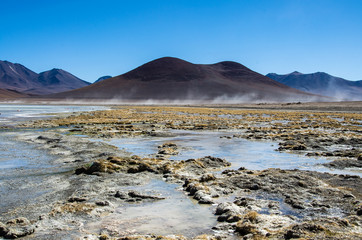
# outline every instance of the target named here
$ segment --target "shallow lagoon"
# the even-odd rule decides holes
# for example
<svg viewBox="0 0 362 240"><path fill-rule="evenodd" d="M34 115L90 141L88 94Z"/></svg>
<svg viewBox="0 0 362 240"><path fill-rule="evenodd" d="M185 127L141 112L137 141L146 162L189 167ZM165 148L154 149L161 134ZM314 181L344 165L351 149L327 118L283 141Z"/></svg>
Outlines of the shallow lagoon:
<svg viewBox="0 0 362 240"><path fill-rule="evenodd" d="M14 122L23 121L32 119L36 119L55 116L56 113L63 113L84 111L88 111L103 110L108 109L108 107L100 106L86 106L64 105L27 105L5 104L0 104L0 125L10 124Z"/></svg>
<svg viewBox="0 0 362 240"><path fill-rule="evenodd" d="M313 158L298 154L282 153L274 150L279 147L276 142L246 140L241 138L231 138L238 132L220 131L181 131L171 130L168 137L140 137L116 138L109 140L93 140L97 141L103 141L137 155L146 156L156 154L160 145L167 142L174 142L179 146L180 154L170 157L174 160L183 160L202 157L207 155L224 158L232 163L232 168L246 167L247 169L258 170L269 168L312 170L335 173L351 174L362 176L361 172L346 170L334 170L318 165L330 161L325 158ZM130 233L152 233L165 235L176 232L188 236L194 236L198 234L207 232L215 224L216 219L209 207L202 206L194 202L182 192L177 190L178 185L166 183L160 180L156 180L141 186L136 186L131 188L140 191L152 189L157 194L162 194L167 199L151 203L133 204L126 204L117 208L115 212L99 221L87 223L84 227L84 232L96 233L103 228L113 228L117 230L127 229ZM2 132L0 136L1 143L0 164L0 191L4 201L0 207L5 210L9 206L3 205L7 202L18 206L25 202L30 201L40 194L44 194L49 190L41 187L45 176L59 173L51 163L52 157L30 145L19 143ZM56 109L52 106L41 106L38 110L35 105L26 110L26 106L19 112L14 107L7 116L6 121L11 122L12 118L24 120L35 117L44 117ZM96 110L92 107L71 108L68 106L57 106L57 112L70 112L74 111ZM9 189L6 183L8 178L18 178L18 182ZM26 189L22 188L22 182L33 182L33 188ZM22 115L28 110L28 115ZM289 211L288 206L284 211Z"/></svg>
<svg viewBox="0 0 362 240"><path fill-rule="evenodd" d="M242 167L253 170L261 170L269 168L294 169L309 170L339 174L349 174L362 176L362 172L358 170L348 170L350 169L341 170L331 169L320 165L329 161L326 157L308 157L303 154L294 154L276 151L278 147L278 143L269 141L253 141L240 138L231 138L236 132L220 131L193 131L173 130L169 132L172 137L145 137L123 138L116 138L109 140L103 140L110 144L118 147L136 155L143 156L148 156L157 153L159 145L169 142L176 143L180 149L178 155L169 157L172 160L186 160L192 158L200 158L206 156L210 156L223 158L232 163L232 168L235 169Z"/></svg>

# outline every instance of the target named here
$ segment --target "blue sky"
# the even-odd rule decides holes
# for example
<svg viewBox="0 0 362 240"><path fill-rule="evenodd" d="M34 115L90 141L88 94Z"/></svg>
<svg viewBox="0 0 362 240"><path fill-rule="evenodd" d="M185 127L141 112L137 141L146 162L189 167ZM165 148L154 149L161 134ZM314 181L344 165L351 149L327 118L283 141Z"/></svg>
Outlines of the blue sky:
<svg viewBox="0 0 362 240"><path fill-rule="evenodd" d="M264 74L271 72L283 74L297 70L304 73L321 71L351 80L362 80L362 0L218 0L197 1L155 0L142 1L132 0L101 0L97 1L87 0L0 0L0 59L20 63L36 72L45 71L54 68L61 68L85 80L92 82L104 75L119 75L153 59L165 56L173 56L195 63L207 64L227 60L237 61L257 72Z"/></svg>

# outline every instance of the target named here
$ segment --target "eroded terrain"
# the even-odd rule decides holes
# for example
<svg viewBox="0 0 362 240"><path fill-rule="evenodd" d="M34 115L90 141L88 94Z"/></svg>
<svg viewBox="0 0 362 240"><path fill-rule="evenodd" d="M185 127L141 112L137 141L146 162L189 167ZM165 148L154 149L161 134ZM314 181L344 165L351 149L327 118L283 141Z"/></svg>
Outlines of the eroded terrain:
<svg viewBox="0 0 362 240"><path fill-rule="evenodd" d="M286 239L299 238L322 239L362 239L361 166L362 162L361 147L362 114L358 112L309 111L224 108L144 106L125 106L112 110L76 114L63 118L36 121L22 124L16 127L16 139L41 149L54 158L49 164L59 170L58 174L44 174L41 183L47 187L46 192L19 206L11 207L1 215L0 234L8 238L20 237L42 239L178 239L190 238L199 239L232 239L236 238L253 239ZM241 139L276 142L275 150L295 154L327 158L328 162L323 163L331 172L326 172L273 168L254 170L243 167L234 168L227 158L211 156L195 157L175 160L175 156L181 156L187 149L175 142L164 141L152 154L138 156L112 145L109 139L166 138L173 134L175 130L202 132L208 131L229 133L217 137L230 141ZM30 191L40 186L24 180L22 187ZM333 174L332 169L345 170L349 174ZM14 184L16 180L7 179L5 184ZM14 132L14 129L4 129L3 132Z"/></svg>

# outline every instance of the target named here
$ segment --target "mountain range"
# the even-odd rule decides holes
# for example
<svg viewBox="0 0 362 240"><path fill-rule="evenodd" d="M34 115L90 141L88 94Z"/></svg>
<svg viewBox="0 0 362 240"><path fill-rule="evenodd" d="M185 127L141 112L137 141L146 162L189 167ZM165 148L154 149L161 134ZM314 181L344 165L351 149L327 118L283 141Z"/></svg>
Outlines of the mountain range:
<svg viewBox="0 0 362 240"><path fill-rule="evenodd" d="M53 69L48 71L42 72L38 74L20 64L16 63L12 63L7 61L0 61L0 89L7 90L13 90L21 93L33 95L42 95L66 91L79 88L86 86L90 84L61 69Z"/></svg>
<svg viewBox="0 0 362 240"><path fill-rule="evenodd" d="M289 74L279 75L275 73L270 73L266 75L268 77L281 83L300 90L306 92L332 97L338 100L362 100L362 81L351 81L341 78L333 76L323 72L319 72L308 74L303 74L296 71Z"/></svg>
<svg viewBox="0 0 362 240"><path fill-rule="evenodd" d="M100 77L95 83L91 84L61 69L53 69L38 74L20 64L0 60L0 98L31 98L38 97L50 99L80 99L140 101L150 100L173 101L198 100L220 102L281 101L316 101L351 100L362 100L362 81L350 81L321 72L309 74L303 74L298 72L282 75L271 73L264 76L236 62L226 61L213 64L194 64L174 57L166 57L154 60L124 74L113 77L109 76Z"/></svg>
<svg viewBox="0 0 362 240"><path fill-rule="evenodd" d="M300 91L280 83L253 71L239 63L229 61L221 62L214 64L194 64L177 58L167 57L154 60L124 74L112 78L106 79L85 87L70 91L45 96L48 98L63 99L80 99L117 100L142 101L146 100L167 101L174 101L197 100L221 102L226 101L244 102L253 101L270 101L306 100L317 97L317 96Z"/></svg>

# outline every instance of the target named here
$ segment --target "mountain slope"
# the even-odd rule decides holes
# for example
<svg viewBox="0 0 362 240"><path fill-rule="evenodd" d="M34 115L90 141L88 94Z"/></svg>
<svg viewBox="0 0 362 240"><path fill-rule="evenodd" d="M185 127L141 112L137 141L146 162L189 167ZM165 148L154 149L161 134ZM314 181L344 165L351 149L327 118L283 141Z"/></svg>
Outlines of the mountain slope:
<svg viewBox="0 0 362 240"><path fill-rule="evenodd" d="M270 73L265 76L270 78L286 85L309 93L318 94L331 97L336 98L340 100L362 100L362 81L349 81L342 78L332 76L328 74L323 72L319 72L310 74L303 74L298 72L294 72L289 74L283 75L279 75L274 73Z"/></svg>
<svg viewBox="0 0 362 240"><path fill-rule="evenodd" d="M0 89L0 99L13 99L17 98L28 97L29 95L18 92L14 90L12 90Z"/></svg>
<svg viewBox="0 0 362 240"><path fill-rule="evenodd" d="M20 64L14 63L16 64L6 61L0 61L0 88L5 89L15 90L21 92L26 90L32 88L40 87L40 84L36 82L38 74L34 72Z"/></svg>
<svg viewBox="0 0 362 240"><path fill-rule="evenodd" d="M86 82L63 70L59 69L54 69L38 74L30 70L22 65L5 61L0 61L0 88L5 89L13 90L24 93L29 94L35 94L39 95L48 94L66 91L83 87L88 85L91 83Z"/></svg>
<svg viewBox="0 0 362 240"><path fill-rule="evenodd" d="M111 99L136 100L178 100L183 101L187 100L222 101L257 101L261 100L284 101L288 99L294 100L301 99L307 100L314 96L297 90L284 85L253 71L238 63L234 62L222 62L214 64L194 64L177 58L165 57L147 63L131 71L121 75L101 81L86 87L72 91L51 95L45 97L58 98L81 99L102 99L107 100Z"/></svg>
<svg viewBox="0 0 362 240"><path fill-rule="evenodd" d="M80 88L89 85L89 83L80 79L73 75L61 69L51 69L53 70L43 72L38 75L37 81L42 87L29 89L23 92L42 95L47 94L68 91L74 89Z"/></svg>

